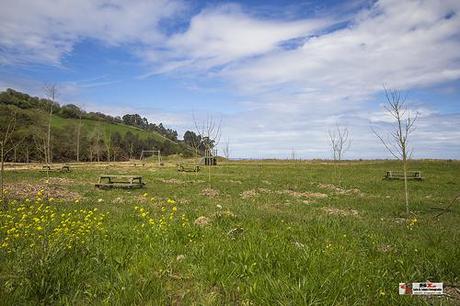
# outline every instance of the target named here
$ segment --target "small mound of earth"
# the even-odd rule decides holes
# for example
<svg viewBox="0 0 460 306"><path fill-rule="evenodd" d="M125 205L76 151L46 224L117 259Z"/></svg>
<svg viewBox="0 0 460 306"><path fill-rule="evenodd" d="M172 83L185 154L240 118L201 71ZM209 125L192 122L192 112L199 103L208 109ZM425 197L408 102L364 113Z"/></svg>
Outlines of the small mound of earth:
<svg viewBox="0 0 460 306"><path fill-rule="evenodd" d="M208 225L209 223L210 225L210 219L204 216L201 216L197 218L194 222L195 225L200 227L204 227Z"/></svg>
<svg viewBox="0 0 460 306"><path fill-rule="evenodd" d="M35 184L20 182L13 184L5 184L5 190L7 193L8 198L15 199L24 199L28 198L31 199L36 197L39 192L42 192L43 196L47 196L51 198L62 199L68 201L74 201L78 199L81 199L81 195L79 193L68 190L59 185L53 185L38 183Z"/></svg>
<svg viewBox="0 0 460 306"><path fill-rule="evenodd" d="M201 195L206 196L212 198L217 197L219 195L219 191L211 188L206 188L202 190Z"/></svg>
<svg viewBox="0 0 460 306"><path fill-rule="evenodd" d="M247 190L241 193L240 196L243 199L247 199L255 197L258 195L257 191L253 189L249 190Z"/></svg>
<svg viewBox="0 0 460 306"><path fill-rule="evenodd" d="M358 211L353 209L350 209L346 210L330 207L324 207L321 209L329 215L348 216L358 216Z"/></svg>
<svg viewBox="0 0 460 306"><path fill-rule="evenodd" d="M334 192L338 194L362 194L360 190L358 188L346 189L336 186L333 184L324 184L320 183L319 185L318 183L318 187L322 189L326 189Z"/></svg>

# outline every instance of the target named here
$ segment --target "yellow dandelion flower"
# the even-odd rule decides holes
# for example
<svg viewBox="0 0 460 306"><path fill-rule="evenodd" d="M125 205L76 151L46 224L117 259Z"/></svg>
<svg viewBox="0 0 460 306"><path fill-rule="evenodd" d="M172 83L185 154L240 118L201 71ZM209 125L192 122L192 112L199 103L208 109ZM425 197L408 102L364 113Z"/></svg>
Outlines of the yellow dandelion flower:
<svg viewBox="0 0 460 306"><path fill-rule="evenodd" d="M148 195L147 191L146 193L143 194L144 197L147 197Z"/></svg>
<svg viewBox="0 0 460 306"><path fill-rule="evenodd" d="M174 206L172 209L173 212L176 212L177 211L177 207Z"/></svg>
<svg viewBox="0 0 460 306"><path fill-rule="evenodd" d="M175 200L168 198L167 203L171 204L175 204L176 203Z"/></svg>

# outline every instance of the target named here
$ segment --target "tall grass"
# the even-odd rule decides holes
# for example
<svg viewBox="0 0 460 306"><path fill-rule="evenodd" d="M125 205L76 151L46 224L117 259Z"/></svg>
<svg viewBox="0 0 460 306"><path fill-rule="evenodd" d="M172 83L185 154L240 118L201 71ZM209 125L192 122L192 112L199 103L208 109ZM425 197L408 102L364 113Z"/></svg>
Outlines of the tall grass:
<svg viewBox="0 0 460 306"><path fill-rule="evenodd" d="M213 168L213 188L220 193L213 197L203 195L202 190L207 187L206 174L177 173L172 167L154 171L140 170L148 186L143 190L95 190L90 184L98 175L97 170L86 169L73 171L68 178L74 182L67 187L83 197L78 203L65 199L44 199L42 195L33 195L27 203L24 199L14 202L10 210L0 213L0 246L8 236L8 246L0 248L0 303L5 305L32 304L62 304L167 305L171 304L314 305L375 305L426 304L430 300L398 295L398 283L429 280L458 285L460 272L460 235L458 206L436 219L437 207L444 207L458 190L460 163L424 161L413 164L427 179L422 182L410 182L414 206L412 218L405 219L403 183L382 181L383 173L397 166L394 162L341 163L342 189L332 189L335 178L333 165L321 163L255 163L233 162ZM10 182L39 182L40 174L26 171L10 173ZM17 238L11 228L21 223L32 225ZM71 216L66 223L70 229L64 234L51 235ZM206 217L209 223L201 226L193 224L197 217ZM82 226L86 234L77 240L74 235ZM439 302L456 303L443 297ZM29 215L21 221L24 212Z"/></svg>

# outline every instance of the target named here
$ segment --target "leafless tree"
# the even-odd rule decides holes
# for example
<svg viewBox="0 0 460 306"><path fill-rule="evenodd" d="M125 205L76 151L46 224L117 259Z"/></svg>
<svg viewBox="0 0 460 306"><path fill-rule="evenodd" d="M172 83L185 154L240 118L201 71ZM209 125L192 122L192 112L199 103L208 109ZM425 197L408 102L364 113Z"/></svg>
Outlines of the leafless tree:
<svg viewBox="0 0 460 306"><path fill-rule="evenodd" d="M93 155L95 154L96 156L96 161L100 163L101 155L101 138L102 136L100 123L98 123L95 127L92 133L91 137L90 148L89 146L90 157L91 163L94 159Z"/></svg>
<svg viewBox="0 0 460 306"><path fill-rule="evenodd" d="M77 127L76 144L76 161L79 162L80 160L80 146L81 136L82 118L82 108L79 104L78 106L79 112L78 117L79 115L79 119Z"/></svg>
<svg viewBox="0 0 460 306"><path fill-rule="evenodd" d="M199 137L200 137L205 150L205 158L214 156L215 155L213 151L215 147L219 144L221 136L221 129L222 119L216 120L212 115L208 114L204 120L200 121L197 120L193 113L193 119L196 132ZM209 186L211 183L211 167L209 164L208 168L208 172Z"/></svg>
<svg viewBox="0 0 460 306"><path fill-rule="evenodd" d="M54 83L48 83L43 86L43 88L45 95L52 103L50 103L49 117L47 135L47 141L46 156L47 158L46 162L47 164L52 163L51 147L50 142L51 144L51 126L53 111L55 100L58 94L58 88L56 84Z"/></svg>
<svg viewBox="0 0 460 306"><path fill-rule="evenodd" d="M411 158L413 152L408 149L409 141L409 137L415 129L415 124L419 115L418 113L412 114L409 110L406 104L406 95L403 96L399 90L393 89L388 89L384 87L386 102L385 110L394 119L394 126L391 132L389 132L386 138L385 138L374 129L372 127L372 130L384 146L393 157L402 161L403 165L404 184L405 196L406 213L409 214L409 196L407 180L408 159Z"/></svg>
<svg viewBox="0 0 460 306"><path fill-rule="evenodd" d="M328 131L331 145L331 149L333 153L333 157L334 161L341 161L344 155L349 149L351 145L351 138L349 137L349 133L348 129L344 127L340 127L340 125L336 124L336 129Z"/></svg>
<svg viewBox="0 0 460 306"><path fill-rule="evenodd" d="M213 116L208 114L205 120L201 121L197 120L193 114L194 125L197 135L200 136L207 150L211 150L219 144L221 135L221 129L222 119L216 120Z"/></svg>
<svg viewBox="0 0 460 306"><path fill-rule="evenodd" d="M296 152L294 148L291 149L291 154L290 159L294 161L296 160Z"/></svg>
<svg viewBox="0 0 460 306"><path fill-rule="evenodd" d="M223 151L224 157L228 160L230 157L230 142L228 137L225 143L224 142Z"/></svg>
<svg viewBox="0 0 460 306"><path fill-rule="evenodd" d="M109 162L111 161L112 143L112 135L110 129L106 129L105 131L104 129L104 143L106 148L107 154L107 161Z"/></svg>
<svg viewBox="0 0 460 306"><path fill-rule="evenodd" d="M0 173L0 184L2 205L4 210L8 210L8 205L5 199L4 182L4 165L7 154L11 151L15 149L20 143L20 141L15 141L13 136L14 136L16 125L16 114L12 114L11 118L9 118L7 125L1 128L0 129L0 160L1 164Z"/></svg>

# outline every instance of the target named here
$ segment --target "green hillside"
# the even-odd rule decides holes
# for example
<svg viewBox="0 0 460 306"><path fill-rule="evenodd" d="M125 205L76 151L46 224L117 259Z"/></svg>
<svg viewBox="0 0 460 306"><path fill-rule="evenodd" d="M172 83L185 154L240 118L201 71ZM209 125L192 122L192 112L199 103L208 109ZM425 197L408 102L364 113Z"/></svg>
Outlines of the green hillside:
<svg viewBox="0 0 460 306"><path fill-rule="evenodd" d="M96 129L100 129L104 132L109 132L113 133L117 132L124 137L128 131L136 135L141 139L153 138L160 143L168 142L172 144L177 144L177 143L154 131L147 131L142 129L127 125L118 123L112 123L101 121L86 119L82 119L82 129L88 133L90 133ZM70 125L77 126L79 122L79 119L67 118L63 118L59 116L53 116L52 122L52 126L56 128L64 128Z"/></svg>
<svg viewBox="0 0 460 306"><path fill-rule="evenodd" d="M53 101L31 96L8 88L5 92L0 92L0 129L7 131L9 121L14 120L15 131L10 143L22 143L5 158L9 161L22 162L39 161L37 162L58 161L109 161L126 160L140 157L142 150L160 150L163 156L172 154L189 155L191 151L184 142L177 139L177 131L166 127L161 123L153 123L138 114L127 114L122 117L116 117L97 112L87 112L72 104L61 105ZM49 110L52 110L50 140L48 141Z"/></svg>

